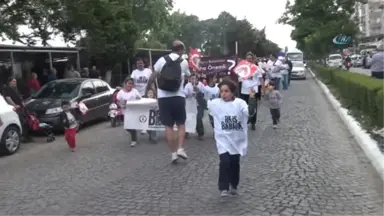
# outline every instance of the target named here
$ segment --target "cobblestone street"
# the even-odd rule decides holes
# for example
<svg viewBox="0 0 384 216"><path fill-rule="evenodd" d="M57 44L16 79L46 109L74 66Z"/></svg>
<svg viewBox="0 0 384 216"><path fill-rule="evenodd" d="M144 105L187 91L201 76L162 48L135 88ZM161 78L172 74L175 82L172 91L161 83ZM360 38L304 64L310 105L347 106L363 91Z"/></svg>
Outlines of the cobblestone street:
<svg viewBox="0 0 384 216"><path fill-rule="evenodd" d="M307 81L293 81L290 89L283 93L282 122L277 130L272 129L269 111L265 106L261 106L258 116L257 130L249 133L249 146L248 155L242 159L241 179L239 188L240 196L226 203L219 203L217 187L218 159L211 128L206 124L207 135L205 141L197 141L194 136L187 140L187 152L190 158L188 162L170 165L170 156L163 137L158 145L148 144L146 136L140 136L141 143L136 148L130 148L128 134L121 128L111 128L108 122L86 128L78 134L78 149L76 153L70 153L62 137L58 137L56 143L26 144L13 156L0 158L0 215L57 215L61 214L74 215L260 215L383 215L383 183L336 113L328 103L315 83L309 75Z"/></svg>

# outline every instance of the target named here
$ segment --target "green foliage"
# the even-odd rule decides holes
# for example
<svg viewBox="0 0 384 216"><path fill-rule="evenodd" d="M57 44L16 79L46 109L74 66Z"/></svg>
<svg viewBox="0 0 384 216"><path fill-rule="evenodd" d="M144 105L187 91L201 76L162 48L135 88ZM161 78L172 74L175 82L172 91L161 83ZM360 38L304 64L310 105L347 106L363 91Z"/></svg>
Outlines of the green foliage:
<svg viewBox="0 0 384 216"><path fill-rule="evenodd" d="M216 19L200 20L196 16L178 12L174 12L168 19L167 25L163 27L162 31L151 32L145 41L154 43L163 44L170 49L171 42L175 39L178 39L184 42L187 47L200 48L205 55L209 55L216 56L226 54L235 54L235 43L238 42L238 50L240 55L242 55L249 51L255 52L258 56L264 56L280 51L279 47L274 43L266 39L266 37L264 29L260 30L255 29L246 19L239 20L227 12L222 12Z"/></svg>
<svg viewBox="0 0 384 216"><path fill-rule="evenodd" d="M279 20L280 23L288 24L294 27L294 29L291 34L292 39L297 42L297 48L304 51L310 58L321 58L333 51L344 47L334 45L331 40L336 36L340 34L348 35L353 37L358 33L358 29L353 19L353 15L355 11L355 4L364 0L295 0L292 6L287 0L286 11Z"/></svg>
<svg viewBox="0 0 384 216"><path fill-rule="evenodd" d="M67 42L71 42L81 47L85 47L91 56L99 63L98 67L107 67L112 68L117 63L125 61L127 57L134 55L137 48L155 48L162 49L169 48L173 40L178 39L184 42L187 47L200 48L206 54L214 55L235 54L235 42L238 41L240 55L252 51L259 55L266 55L279 51L278 45L266 39L264 30L257 30L246 20L239 20L226 12L222 12L217 19L199 20L196 16L178 12L170 13L173 6L172 0L36 0L2 0L0 4L0 37L7 38L29 45L35 45L37 40L41 40L44 46L49 46L48 41L56 35L60 34ZM22 34L17 31L22 24L33 30L28 34Z"/></svg>
<svg viewBox="0 0 384 216"><path fill-rule="evenodd" d="M359 74L347 72L343 70L334 68L327 68L319 66L314 67L314 71L322 81L334 88L340 97L341 101L346 108L354 110L364 115L362 116L356 116L361 119L365 119L368 124L372 127L383 128L383 95L384 85L382 80Z"/></svg>

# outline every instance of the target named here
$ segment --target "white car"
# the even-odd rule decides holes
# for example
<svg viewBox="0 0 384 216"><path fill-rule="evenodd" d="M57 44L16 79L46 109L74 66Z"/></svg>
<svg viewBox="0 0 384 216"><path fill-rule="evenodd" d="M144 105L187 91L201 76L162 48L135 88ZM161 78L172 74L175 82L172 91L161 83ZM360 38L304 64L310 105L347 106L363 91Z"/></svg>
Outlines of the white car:
<svg viewBox="0 0 384 216"><path fill-rule="evenodd" d="M327 60L327 65L330 67L337 67L341 68L343 65L343 59L342 55L338 54L333 54L329 55L329 56Z"/></svg>
<svg viewBox="0 0 384 216"><path fill-rule="evenodd" d="M14 107L7 103L2 95L0 95L0 138L1 136L0 145L0 153L2 154L9 155L13 154L19 150L20 146L20 141L21 137L22 129L18 114L15 112Z"/></svg>

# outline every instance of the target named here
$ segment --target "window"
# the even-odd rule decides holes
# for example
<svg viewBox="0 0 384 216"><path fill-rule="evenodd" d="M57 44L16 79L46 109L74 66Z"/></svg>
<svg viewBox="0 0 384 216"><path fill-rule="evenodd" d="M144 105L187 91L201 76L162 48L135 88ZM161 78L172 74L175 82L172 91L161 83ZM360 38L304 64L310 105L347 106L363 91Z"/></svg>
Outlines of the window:
<svg viewBox="0 0 384 216"><path fill-rule="evenodd" d="M96 93L103 93L109 90L109 89L106 83L102 81L98 80L94 80L93 83L95 87L96 91Z"/></svg>
<svg viewBox="0 0 384 216"><path fill-rule="evenodd" d="M45 85L37 92L33 98L56 98L67 99L71 99L77 96L78 96L79 91L81 83L77 82L59 82L53 81L55 82L50 82Z"/></svg>
<svg viewBox="0 0 384 216"><path fill-rule="evenodd" d="M87 82L86 81L82 87L81 91L82 95L89 94L94 95L95 93L95 89L92 83L93 82L88 81Z"/></svg>

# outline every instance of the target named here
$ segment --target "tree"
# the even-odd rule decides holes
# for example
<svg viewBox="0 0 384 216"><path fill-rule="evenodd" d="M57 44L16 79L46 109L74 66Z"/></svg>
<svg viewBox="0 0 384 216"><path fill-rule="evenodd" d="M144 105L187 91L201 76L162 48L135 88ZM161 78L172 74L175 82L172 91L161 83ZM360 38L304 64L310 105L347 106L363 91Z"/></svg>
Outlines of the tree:
<svg viewBox="0 0 384 216"><path fill-rule="evenodd" d="M29 45L33 45L36 38L41 39L44 46L48 45L47 41L55 34L62 34L64 38L67 42L76 42L79 36L86 35L82 39L79 44L86 47L91 54L98 60L102 60L103 66L110 67L117 63L123 61L129 56L133 55L137 41L141 38L145 37L149 31L157 31L165 21L172 6L172 0L153 0L149 1L145 0L10 0L0 5L1 16L0 33L14 40L22 42ZM33 31L27 35L20 35L16 30L8 27L7 22L17 25L26 25Z"/></svg>
<svg viewBox="0 0 384 216"><path fill-rule="evenodd" d="M339 48L332 43L332 39L336 36L340 34L351 36L355 36L358 32L357 26L352 18L355 11L355 4L362 1L360 0L314 0L310 1L304 0L295 0L294 5L287 1L285 12L279 20L280 23L288 24L294 27L294 29L291 34L292 39L297 42L297 48L303 51L308 55L315 58L322 57L332 51Z"/></svg>

